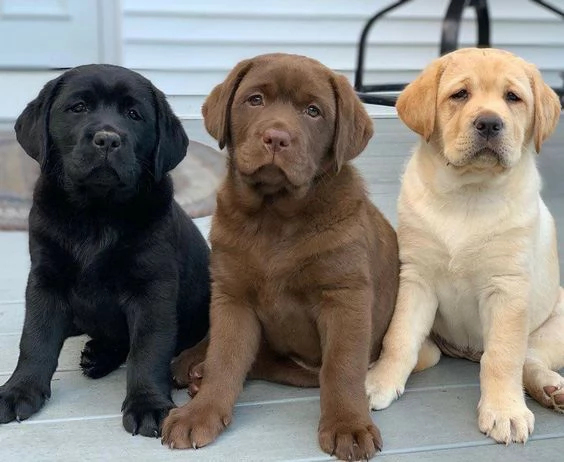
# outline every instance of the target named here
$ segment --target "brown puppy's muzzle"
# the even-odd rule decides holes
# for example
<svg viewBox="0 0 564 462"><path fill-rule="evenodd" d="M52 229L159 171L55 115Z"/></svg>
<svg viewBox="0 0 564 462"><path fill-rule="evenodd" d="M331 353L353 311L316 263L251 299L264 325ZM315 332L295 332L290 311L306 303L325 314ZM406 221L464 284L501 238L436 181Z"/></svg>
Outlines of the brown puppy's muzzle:
<svg viewBox="0 0 564 462"><path fill-rule="evenodd" d="M253 135L248 137L238 148L236 158L237 167L244 181L257 187L258 191L264 194L272 194L283 189L290 190L301 187L309 181L314 172L314 167L310 158L305 154L307 151L303 134L299 127L286 120L274 119L262 120L249 130Z"/></svg>
<svg viewBox="0 0 564 462"><path fill-rule="evenodd" d="M284 130L280 130L271 128L266 130L263 134L262 139L265 146L268 151L274 156L279 153L286 150L290 145L291 141L291 137L289 133Z"/></svg>

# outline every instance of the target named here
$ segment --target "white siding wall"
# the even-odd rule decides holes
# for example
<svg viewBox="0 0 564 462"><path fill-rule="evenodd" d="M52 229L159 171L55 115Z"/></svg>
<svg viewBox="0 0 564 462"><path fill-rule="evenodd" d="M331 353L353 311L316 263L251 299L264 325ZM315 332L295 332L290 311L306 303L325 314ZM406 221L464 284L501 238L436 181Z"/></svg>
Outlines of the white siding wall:
<svg viewBox="0 0 564 462"><path fill-rule="evenodd" d="M205 96L239 60L266 52L288 52L309 55L353 79L356 60L357 42L364 23L372 13L393 2L386 0L123 0L123 64L144 73L167 93L176 111L184 117L200 117L200 107ZM442 18L449 0L414 0L390 15L374 27L366 62L366 83L408 82L432 59L438 55ZM537 64L550 84L560 85L559 73L564 69L564 21L527 0L490 0L492 45L510 50ZM461 44L475 45L476 34L473 11L467 10L461 33ZM564 10L564 0L551 0L552 4ZM371 106L371 113L383 113L382 108Z"/></svg>
<svg viewBox="0 0 564 462"><path fill-rule="evenodd" d="M357 41L365 21L376 11L390 4L391 0L121 0L96 0L107 12L103 20L98 22L99 44L112 37L103 24L122 36L112 53L121 63L146 75L167 93L177 113L186 118L199 118L201 105L205 96L239 60L261 53L280 51L309 55L353 79L356 60ZM365 83L408 82L432 59L438 55L441 21L449 0L415 0L390 15L373 29L366 65ZM559 85L561 80L558 74L564 69L564 21L527 0L489 0L492 20L492 44L510 50L537 64L550 84ZM11 125L26 103L34 97L43 84L58 72L40 71L0 71L0 123ZM468 10L462 29L461 43L468 46L475 43L475 27L472 11ZM3 36L0 32L0 42L6 46L16 46L22 38L17 36ZM369 106L370 113L376 114L389 113L388 108ZM45 51L48 44L39 37L36 47ZM553 4L564 10L564 0L549 0ZM52 57L53 68L64 65ZM28 62L29 67L37 66L36 62ZM70 2L82 2L86 0L66 0ZM83 53L87 60L90 53ZM93 43L91 49L100 45Z"/></svg>

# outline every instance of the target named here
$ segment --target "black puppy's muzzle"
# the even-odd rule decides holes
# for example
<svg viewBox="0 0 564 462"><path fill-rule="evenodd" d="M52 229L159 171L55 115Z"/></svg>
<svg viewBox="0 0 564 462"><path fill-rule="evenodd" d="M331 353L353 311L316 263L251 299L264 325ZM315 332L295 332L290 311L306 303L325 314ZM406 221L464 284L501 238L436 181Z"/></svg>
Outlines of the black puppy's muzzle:
<svg viewBox="0 0 564 462"><path fill-rule="evenodd" d="M121 146L122 142L120 135L114 131L104 130L100 130L95 133L92 140L92 143L97 152L101 155L105 157L119 150Z"/></svg>
<svg viewBox="0 0 564 462"><path fill-rule="evenodd" d="M76 145L72 157L68 159L67 174L75 184L87 189L93 194L104 193L113 188L134 187L136 182L139 169L137 162L126 132L113 123L97 121L85 127L80 135L81 142Z"/></svg>

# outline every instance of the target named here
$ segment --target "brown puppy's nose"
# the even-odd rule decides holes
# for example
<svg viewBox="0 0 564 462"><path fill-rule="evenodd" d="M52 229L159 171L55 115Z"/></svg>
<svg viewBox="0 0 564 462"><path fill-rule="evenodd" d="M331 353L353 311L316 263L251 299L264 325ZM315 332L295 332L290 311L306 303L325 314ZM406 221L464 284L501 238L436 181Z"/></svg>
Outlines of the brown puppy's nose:
<svg viewBox="0 0 564 462"><path fill-rule="evenodd" d="M503 122L500 117L493 115L488 114L477 117L474 122L474 125L479 135L487 139L494 138L500 133L503 128Z"/></svg>
<svg viewBox="0 0 564 462"><path fill-rule="evenodd" d="M286 148L290 145L291 138L289 133L285 131L274 129L267 129L263 135L263 141L268 150L273 153L284 150Z"/></svg>
<svg viewBox="0 0 564 462"><path fill-rule="evenodd" d="M109 153L116 150L120 147L121 143L121 138L117 133L109 131L98 131L93 138L93 143L96 148L101 151L105 153Z"/></svg>

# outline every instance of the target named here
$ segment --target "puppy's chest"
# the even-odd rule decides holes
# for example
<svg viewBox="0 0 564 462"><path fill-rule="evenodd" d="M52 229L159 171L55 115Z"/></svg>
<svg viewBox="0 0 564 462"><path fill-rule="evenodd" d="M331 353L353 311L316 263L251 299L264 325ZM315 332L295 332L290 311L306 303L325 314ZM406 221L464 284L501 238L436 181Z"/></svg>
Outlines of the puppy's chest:
<svg viewBox="0 0 564 462"><path fill-rule="evenodd" d="M481 295L495 277L507 271L511 263L517 258L511 243L520 240L520 232L507 229L502 223L503 209L496 214L480 213L468 208L446 210L427 207L425 216L413 216L400 225L400 250L403 262L414 263L420 273L431 286L437 298L438 308L433 328L434 333L445 351L452 355L456 353L464 357L478 357L483 348L483 335L480 314L480 305Z"/></svg>
<svg viewBox="0 0 564 462"><path fill-rule="evenodd" d="M85 315L90 311L94 311L106 308L110 310L119 305L119 294L123 292L124 286L123 282L133 266L127 247L120 239L119 232L109 226L104 228L93 228L88 232L73 236L62 243L63 253L67 256L56 260L62 275L66 275L67 287L69 297L76 312Z"/></svg>
<svg viewBox="0 0 564 462"><path fill-rule="evenodd" d="M431 203L400 211L400 225L399 236L402 259L414 260L421 266L434 273L448 273L449 277L468 279L476 272L484 270L484 264L500 256L487 251L498 244L503 245L503 217L508 213L504 208L484 207L470 201L469 203L440 205Z"/></svg>
<svg viewBox="0 0 564 462"><path fill-rule="evenodd" d="M277 243L271 242L269 246L259 246L244 255L245 266L239 268L239 274L246 274L238 281L245 284L247 296L261 323L265 337L273 350L283 355L295 357L311 366L318 366L321 360L320 343L317 327L315 323L315 307L320 303L321 295L314 265L309 257L298 257L296 247L286 242Z"/></svg>
<svg viewBox="0 0 564 462"><path fill-rule="evenodd" d="M88 232L83 233L73 236L73 238L66 241L64 245L71 258L73 259L80 273L91 271L97 272L103 268L105 262L109 264L112 259L112 254L117 250L120 234L114 229L110 227L103 227L101 228L93 228Z"/></svg>

